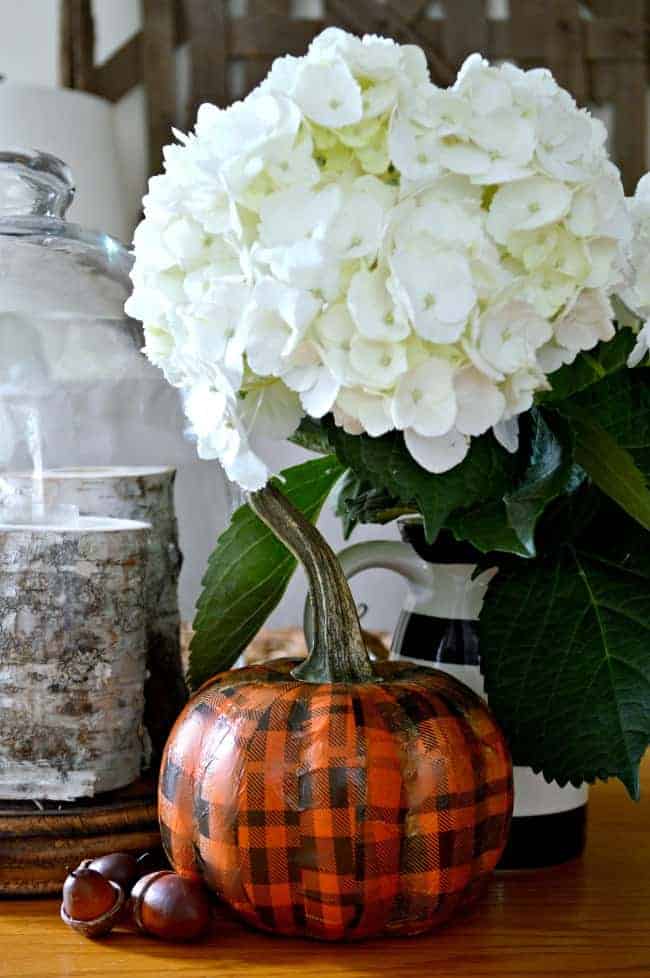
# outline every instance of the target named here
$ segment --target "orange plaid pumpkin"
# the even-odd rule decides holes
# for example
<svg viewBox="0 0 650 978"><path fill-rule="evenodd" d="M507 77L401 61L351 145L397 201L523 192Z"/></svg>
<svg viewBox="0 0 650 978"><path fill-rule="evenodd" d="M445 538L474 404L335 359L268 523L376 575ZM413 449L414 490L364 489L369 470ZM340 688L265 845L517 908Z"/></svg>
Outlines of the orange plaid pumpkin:
<svg viewBox="0 0 650 978"><path fill-rule="evenodd" d="M207 684L186 707L173 730L164 757L160 783L159 806L163 842L173 867L182 875L202 879L249 923L279 933L330 939L351 939L380 934L417 934L441 922L472 897L498 861L506 841L512 803L511 767L505 741L487 708L474 693L444 673L393 663L376 664L379 683L352 685L307 684L290 676L296 660L277 660L270 664L224 673Z"/></svg>
<svg viewBox="0 0 650 978"><path fill-rule="evenodd" d="M512 806L512 769L505 740L484 702L464 685L444 673L391 662L369 664L351 594L334 555L314 529L270 486L253 496L255 510L302 559L308 571L316 607L314 648L306 662L285 659L219 674L200 689L177 719L164 753L159 788L159 812L163 842L172 865L183 876L202 879L249 923L271 932L331 940L348 940L383 934L410 935L428 930L475 897L498 861L506 841ZM288 511L289 529L277 516Z"/></svg>

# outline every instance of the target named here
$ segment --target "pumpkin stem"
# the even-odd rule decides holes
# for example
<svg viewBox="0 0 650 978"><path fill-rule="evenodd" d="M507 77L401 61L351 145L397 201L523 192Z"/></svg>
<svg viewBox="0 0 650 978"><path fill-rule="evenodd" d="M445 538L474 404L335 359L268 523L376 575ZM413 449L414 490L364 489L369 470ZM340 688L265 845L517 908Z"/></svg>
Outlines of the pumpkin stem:
<svg viewBox="0 0 650 978"><path fill-rule="evenodd" d="M269 484L261 490L249 494L248 499L251 508L303 565L308 577L314 612L314 626L312 647L306 660L293 670L293 676L304 681L315 683L368 682L375 678L365 646L353 597L346 578L336 556L321 534L293 504L273 485Z"/></svg>

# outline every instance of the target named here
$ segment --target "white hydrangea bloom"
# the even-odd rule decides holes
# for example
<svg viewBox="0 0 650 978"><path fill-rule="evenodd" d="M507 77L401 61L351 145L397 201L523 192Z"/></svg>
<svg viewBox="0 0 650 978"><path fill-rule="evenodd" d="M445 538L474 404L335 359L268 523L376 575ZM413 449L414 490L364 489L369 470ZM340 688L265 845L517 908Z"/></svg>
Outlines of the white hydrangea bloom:
<svg viewBox="0 0 650 978"><path fill-rule="evenodd" d="M300 395L300 401L306 413L315 418L321 418L331 410L338 394L341 384L336 372L323 360L315 344L308 342L302 344L291 359L292 365L283 376L285 384Z"/></svg>
<svg viewBox="0 0 650 978"><path fill-rule="evenodd" d="M425 469L439 474L462 462L474 438L489 431L510 451L517 449L518 416L548 384L547 375L613 334L609 295L622 285L627 256L636 274L626 283L625 301L650 319L650 184L642 181L628 213L617 170L607 158L604 129L542 70L524 71L511 65L492 66L477 54L467 59L451 89L432 85L421 49L373 36L361 38L330 27L314 40L305 56L279 58L262 84L244 100L225 109L202 105L194 132L165 149L165 173L150 180L144 219L135 234L134 289L126 310L144 324L147 355L184 394L187 415L201 456L220 459L230 477L247 489L259 488L274 470L264 440L291 436L305 413L317 419L329 413L347 433L375 436L402 430L407 450ZM644 326L632 359L637 362L648 352L650 334Z"/></svg>
<svg viewBox="0 0 650 978"><path fill-rule="evenodd" d="M541 176L535 176L516 182L503 184L496 192L491 203L486 224L487 230L498 244L507 245L509 237L513 232L532 230L556 224L568 213L572 197L570 188L563 183Z"/></svg>
<svg viewBox="0 0 650 978"><path fill-rule="evenodd" d="M503 414L503 420L507 421L527 411L532 407L534 396L537 391L548 389L550 386L542 370L537 366L530 366L521 368L508 376L502 389L506 402L506 407Z"/></svg>

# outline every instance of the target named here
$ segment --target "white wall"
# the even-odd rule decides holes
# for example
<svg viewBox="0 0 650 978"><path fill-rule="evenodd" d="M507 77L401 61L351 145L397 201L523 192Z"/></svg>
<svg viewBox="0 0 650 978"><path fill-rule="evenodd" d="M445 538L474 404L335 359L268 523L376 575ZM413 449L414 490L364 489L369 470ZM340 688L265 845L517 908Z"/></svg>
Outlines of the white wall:
<svg viewBox="0 0 650 978"><path fill-rule="evenodd" d="M0 74L12 82L55 86L57 82L59 0L0 0ZM225 522L225 501L218 473L204 462L194 478L183 473L179 511L185 560L181 589L183 614L190 619L200 580L216 529ZM137 220L145 181L145 157L144 102L142 89L135 89L115 108L114 125L122 167L121 179L128 202L128 212L134 224ZM391 629L396 620L404 589L401 581L388 573L375 571L366 574L355 585L356 596L370 608L365 621L371 627ZM139 0L95 0L98 60L103 60L136 30L139 22ZM286 626L301 622L305 585L301 575L296 575L282 604L270 621L271 625ZM320 524L335 549L343 545L339 524L329 507ZM391 527L361 529L354 534L353 542L377 537L394 538L397 531ZM295 464L305 454L286 444L279 452L281 466ZM312 0L303 0L306 15L315 12L307 8ZM185 73L182 58L178 72Z"/></svg>

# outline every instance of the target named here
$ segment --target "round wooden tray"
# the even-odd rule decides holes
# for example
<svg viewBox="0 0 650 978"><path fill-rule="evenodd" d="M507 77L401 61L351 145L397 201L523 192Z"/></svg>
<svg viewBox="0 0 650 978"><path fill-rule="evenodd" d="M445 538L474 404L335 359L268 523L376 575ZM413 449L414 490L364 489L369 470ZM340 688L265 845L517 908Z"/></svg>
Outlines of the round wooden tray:
<svg viewBox="0 0 650 978"><path fill-rule="evenodd" d="M91 800L66 803L0 802L0 896L26 896L54 894L58 892L68 871L78 865L81 860L114 851L129 851L137 854L160 847L154 780L144 778L126 788L99 796Z"/></svg>

